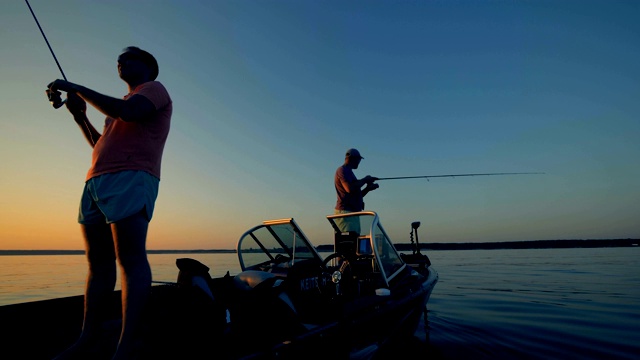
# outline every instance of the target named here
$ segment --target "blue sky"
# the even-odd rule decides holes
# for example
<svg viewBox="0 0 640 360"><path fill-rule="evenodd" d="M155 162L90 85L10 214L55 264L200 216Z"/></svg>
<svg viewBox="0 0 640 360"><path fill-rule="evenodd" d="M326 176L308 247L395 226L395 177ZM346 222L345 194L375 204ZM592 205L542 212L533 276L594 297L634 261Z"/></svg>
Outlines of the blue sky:
<svg viewBox="0 0 640 360"><path fill-rule="evenodd" d="M68 79L117 98L126 94L126 85L117 77L116 58L125 46L135 45L154 53L160 64L159 80L167 87L174 101L172 127L164 154L160 193L149 234L148 249L232 248L244 230L267 219L293 217L316 245L332 243L332 233L325 216L332 213L335 202L333 175L349 147L358 148L365 157L355 175L385 177L494 172L541 172L545 175L499 176L379 181L380 188L365 198L366 208L378 212L394 242L408 242L411 221L421 221L420 242L457 242L623 238L640 238L640 141L640 3L631 1L165 1L29 1ZM52 109L44 94L47 83L62 76L24 0L0 4L1 104L4 118L0 123L0 249L82 249L77 217L78 201L92 153L66 109ZM89 118L101 130L104 116L89 109Z"/></svg>

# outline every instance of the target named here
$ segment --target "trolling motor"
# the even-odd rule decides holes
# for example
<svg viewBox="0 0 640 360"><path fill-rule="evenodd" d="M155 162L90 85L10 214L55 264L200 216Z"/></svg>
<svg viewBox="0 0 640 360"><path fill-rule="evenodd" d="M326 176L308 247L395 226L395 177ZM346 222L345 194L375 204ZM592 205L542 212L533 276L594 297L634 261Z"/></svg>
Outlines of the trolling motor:
<svg viewBox="0 0 640 360"><path fill-rule="evenodd" d="M405 263L421 274L428 274L428 267L431 263L427 255L420 252L420 245L419 245L417 229L418 229L421 223L418 221L416 221L411 223L410 241L413 248L413 254L400 254ZM415 242L413 241L415 236Z"/></svg>
<svg viewBox="0 0 640 360"><path fill-rule="evenodd" d="M420 222L416 221L411 223L411 227L412 229L410 235L411 242L413 245L413 237L415 234L415 241L413 253L416 254L421 254L418 239L418 235L417 230L420 226Z"/></svg>
<svg viewBox="0 0 640 360"><path fill-rule="evenodd" d="M65 81L68 81L48 41L46 36L35 15L28 1L29 0L25 0L34 19L53 57ZM62 100L60 91L52 91L51 89L47 89L46 92L48 98L53 107L56 109L60 108L67 100Z"/></svg>

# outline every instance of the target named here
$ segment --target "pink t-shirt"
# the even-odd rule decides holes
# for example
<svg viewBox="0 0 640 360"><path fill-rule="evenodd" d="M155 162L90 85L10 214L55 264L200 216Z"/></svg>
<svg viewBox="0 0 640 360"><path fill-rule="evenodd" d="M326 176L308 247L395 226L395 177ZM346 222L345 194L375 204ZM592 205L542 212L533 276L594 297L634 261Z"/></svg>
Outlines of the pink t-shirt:
<svg viewBox="0 0 640 360"><path fill-rule="evenodd" d="M105 118L105 125L102 135L94 146L92 158L92 165L87 174L86 180L107 173L111 173L126 170L142 170L160 178L162 153L169 131L172 112L172 101L166 89L160 82L152 81L141 84L125 97L124 100L133 95L142 95L151 101L157 110L153 117L148 120L143 121L127 122L109 117Z"/></svg>

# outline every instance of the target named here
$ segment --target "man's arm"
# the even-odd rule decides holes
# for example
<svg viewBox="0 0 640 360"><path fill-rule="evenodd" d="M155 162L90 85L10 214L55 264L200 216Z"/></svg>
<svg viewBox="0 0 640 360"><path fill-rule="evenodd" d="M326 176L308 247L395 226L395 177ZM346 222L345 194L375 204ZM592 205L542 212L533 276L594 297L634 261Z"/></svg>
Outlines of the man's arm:
<svg viewBox="0 0 640 360"><path fill-rule="evenodd" d="M363 188L361 186L367 185L361 192L363 197L369 192L379 188L379 185L374 183L377 179L368 175L364 178L360 179L356 179L350 182L343 181L343 185L349 194L355 191L354 190Z"/></svg>
<svg viewBox="0 0 640 360"><path fill-rule="evenodd" d="M371 191L372 191L379 188L379 185L375 183L368 183L366 187L362 190L362 195L363 197Z"/></svg>
<svg viewBox="0 0 640 360"><path fill-rule="evenodd" d="M366 187L368 188L363 189L363 195L372 190L379 187L378 184L373 184L374 181L378 180L378 178L368 175L361 179L354 178L351 182L346 179L342 178L343 185L347 191L350 193L357 189L361 189L365 185L370 185Z"/></svg>

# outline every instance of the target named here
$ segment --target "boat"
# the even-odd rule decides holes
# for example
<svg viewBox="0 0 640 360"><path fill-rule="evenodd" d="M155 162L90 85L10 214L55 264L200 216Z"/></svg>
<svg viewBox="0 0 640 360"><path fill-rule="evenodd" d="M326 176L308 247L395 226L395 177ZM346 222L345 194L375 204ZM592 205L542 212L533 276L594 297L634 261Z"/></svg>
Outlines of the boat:
<svg viewBox="0 0 640 360"><path fill-rule="evenodd" d="M176 258L177 276L176 282L154 284L148 306L144 315L145 331L139 350L139 359L296 359L305 358L360 359L382 359L395 347L413 337L421 318L426 315L428 301L439 277L426 254L421 253L417 233L420 222L411 223L411 248L409 254L399 251L386 233L376 212L364 211L326 216L334 235L332 253L324 258L292 218L265 221L249 229L239 238L236 249L241 272L212 278L207 265L188 257ZM50 359L74 342L82 329L83 295L69 297L0 306L0 316L3 320L5 351L30 359ZM112 313L105 314L103 344L96 345L96 359L105 358L115 349L120 326L120 291L114 291ZM343 231L344 220L360 224L360 231Z"/></svg>

